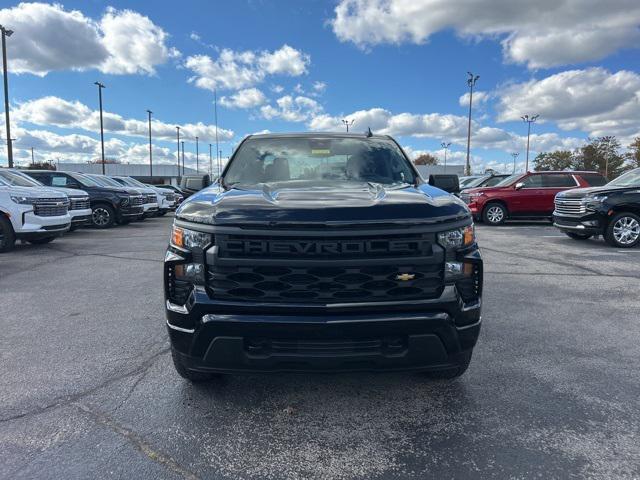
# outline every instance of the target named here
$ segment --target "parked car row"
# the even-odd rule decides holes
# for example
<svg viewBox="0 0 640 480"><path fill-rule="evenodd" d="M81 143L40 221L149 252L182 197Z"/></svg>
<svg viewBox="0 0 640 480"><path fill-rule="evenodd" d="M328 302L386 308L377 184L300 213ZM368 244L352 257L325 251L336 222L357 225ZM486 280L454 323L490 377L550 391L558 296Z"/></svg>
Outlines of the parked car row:
<svg viewBox="0 0 640 480"><path fill-rule="evenodd" d="M460 197L468 206L476 220L489 225L499 225L510 219L551 219L556 227L573 239L584 240L601 234L609 244L620 248L631 247L640 244L640 169L635 169L610 182L598 172L580 171L531 172L509 176L493 186L461 189Z"/></svg>
<svg viewBox="0 0 640 480"><path fill-rule="evenodd" d="M133 178L43 170L22 170L1 168L0 173L0 252L11 250L18 239L36 244L48 243L58 236L82 226L92 226L99 229L109 228L117 224L126 224L132 221L140 221L151 216L162 215L174 210L184 199L178 191L144 184Z"/></svg>

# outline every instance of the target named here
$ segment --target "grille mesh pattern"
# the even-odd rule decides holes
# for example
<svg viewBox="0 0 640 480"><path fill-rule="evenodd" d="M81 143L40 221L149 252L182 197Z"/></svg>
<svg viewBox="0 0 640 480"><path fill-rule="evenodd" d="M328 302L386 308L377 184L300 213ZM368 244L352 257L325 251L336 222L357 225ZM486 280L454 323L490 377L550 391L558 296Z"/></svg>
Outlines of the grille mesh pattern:
<svg viewBox="0 0 640 480"><path fill-rule="evenodd" d="M207 277L209 286L215 298L240 301L245 300L284 303L308 302L317 303L342 303L370 301L396 301L415 298L425 299L438 297L442 290L442 272L440 264L427 265L330 267L287 267L273 266L239 267L211 266ZM402 281L397 276L406 273L414 275L413 279Z"/></svg>
<svg viewBox="0 0 640 480"><path fill-rule="evenodd" d="M135 206L139 206L143 205L144 201L144 198L141 196L135 196L137 197L132 197L132 205Z"/></svg>
<svg viewBox="0 0 640 480"><path fill-rule="evenodd" d="M35 215L44 217L51 216L60 216L68 214L69 202L67 199L55 198L43 198L35 200L34 204L34 211Z"/></svg>
<svg viewBox="0 0 640 480"><path fill-rule="evenodd" d="M70 210L79 210L86 209L90 208L90 203L89 199L84 197L74 198L72 197L70 200Z"/></svg>
<svg viewBox="0 0 640 480"><path fill-rule="evenodd" d="M582 203L581 199L563 199L555 198L555 209L556 213L564 215L582 215L586 213L586 209L584 204Z"/></svg>

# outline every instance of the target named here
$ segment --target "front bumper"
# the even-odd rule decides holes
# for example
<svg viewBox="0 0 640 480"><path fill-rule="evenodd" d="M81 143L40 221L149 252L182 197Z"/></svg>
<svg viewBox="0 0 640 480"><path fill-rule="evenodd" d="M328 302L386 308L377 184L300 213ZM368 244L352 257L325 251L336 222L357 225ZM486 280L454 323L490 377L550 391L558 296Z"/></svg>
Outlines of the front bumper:
<svg viewBox="0 0 640 480"><path fill-rule="evenodd" d="M23 240L27 240L61 235L69 230L71 225L71 218L69 214L58 216L38 216L34 214L33 208L29 206L24 208L20 215L15 215L11 217L12 224L17 238Z"/></svg>
<svg viewBox="0 0 640 480"><path fill-rule="evenodd" d="M159 209L159 207L158 203L148 203L143 205L144 213L148 215L151 214L157 213Z"/></svg>
<svg viewBox="0 0 640 480"><path fill-rule="evenodd" d="M167 302L166 316L169 335L175 352L189 369L197 371L226 372L335 371L372 370L418 370L441 369L458 365L461 359L475 344L479 335L481 319L481 299L465 304L453 284L445 287L440 298L413 302L385 302L323 306L317 305L279 306L250 303L232 303L212 300L203 288L195 287L186 305L180 306Z"/></svg>
<svg viewBox="0 0 640 480"><path fill-rule="evenodd" d="M602 235L606 227L606 216L600 214L595 212L591 212L581 216L576 216L560 215L554 212L553 217L553 223L555 227L564 232L591 235Z"/></svg>
<svg viewBox="0 0 640 480"><path fill-rule="evenodd" d="M73 226L87 225L91 223L92 214L92 210L90 209L69 210L69 214L71 218L71 222Z"/></svg>
<svg viewBox="0 0 640 480"><path fill-rule="evenodd" d="M144 210L143 206L131 206L129 207L121 207L120 210L120 217L126 217L128 218L133 217L138 217L144 214Z"/></svg>

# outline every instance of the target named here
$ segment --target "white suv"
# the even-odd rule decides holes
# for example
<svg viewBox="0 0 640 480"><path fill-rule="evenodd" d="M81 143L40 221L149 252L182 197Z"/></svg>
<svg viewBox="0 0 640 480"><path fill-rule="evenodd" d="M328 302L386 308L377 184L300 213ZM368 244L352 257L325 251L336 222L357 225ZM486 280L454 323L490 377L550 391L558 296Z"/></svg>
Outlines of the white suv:
<svg viewBox="0 0 640 480"><path fill-rule="evenodd" d="M81 226L89 225L91 222L92 210L90 204L90 198L87 192L79 189L74 189L61 187L47 186L18 170L8 169L0 169L0 178L10 185L16 187L24 187L51 190L57 191L66 195L70 200L69 213L71 220L71 231Z"/></svg>
<svg viewBox="0 0 640 480"><path fill-rule="evenodd" d="M25 240L34 244L48 243L56 237L68 231L71 225L71 218L68 212L69 200L67 196L62 193L53 190L24 187L17 187L10 185L0 178L0 253L11 250L15 243L16 239Z"/></svg>

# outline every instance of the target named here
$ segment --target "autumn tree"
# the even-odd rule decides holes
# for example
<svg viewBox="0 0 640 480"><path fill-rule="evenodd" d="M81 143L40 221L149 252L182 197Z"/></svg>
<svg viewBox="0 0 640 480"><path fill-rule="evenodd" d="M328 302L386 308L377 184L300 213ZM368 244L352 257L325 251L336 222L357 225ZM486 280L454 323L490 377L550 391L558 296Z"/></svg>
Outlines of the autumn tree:
<svg viewBox="0 0 640 480"><path fill-rule="evenodd" d="M620 143L615 136L605 136L592 139L588 139L588 143L577 149L573 166L575 170L586 170L597 171L611 179L615 178L621 174L624 170L625 157L620 153Z"/></svg>
<svg viewBox="0 0 640 480"><path fill-rule="evenodd" d="M434 155L427 153L425 153L420 155L414 159L414 164L417 165L438 165L438 160Z"/></svg>
<svg viewBox="0 0 640 480"><path fill-rule="evenodd" d="M539 153L534 159L535 171L556 171L569 170L573 168L575 163L575 156L571 151L564 150L560 151Z"/></svg>
<svg viewBox="0 0 640 480"><path fill-rule="evenodd" d="M628 168L640 168L640 137L636 137L632 143L628 147L629 151L624 155L629 162Z"/></svg>

